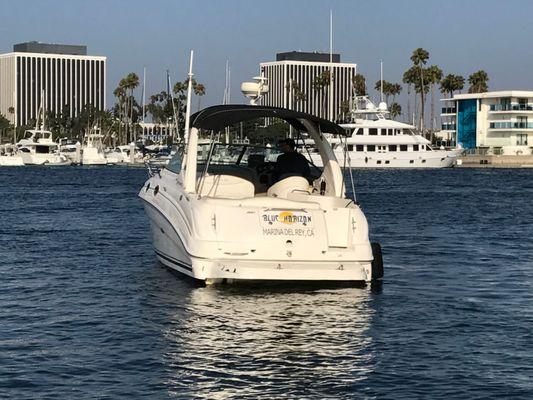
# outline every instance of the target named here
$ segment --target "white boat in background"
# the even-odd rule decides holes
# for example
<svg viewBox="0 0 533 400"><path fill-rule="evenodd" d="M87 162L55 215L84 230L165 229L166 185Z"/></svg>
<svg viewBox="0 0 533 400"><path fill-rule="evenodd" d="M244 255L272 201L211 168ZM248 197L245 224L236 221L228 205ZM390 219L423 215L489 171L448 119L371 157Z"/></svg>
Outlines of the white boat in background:
<svg viewBox="0 0 533 400"><path fill-rule="evenodd" d="M352 167L359 168L440 168L453 167L463 150L459 148L450 150L433 148L430 141L414 132L414 126L386 118L388 113L386 104L382 102L377 108L366 96L355 97L355 108L352 113L353 121L339 125L349 132L348 136L342 137L338 135L325 135L332 146L340 164L347 167L349 162ZM321 157L312 149L308 152L303 152L316 166L322 166Z"/></svg>
<svg viewBox="0 0 533 400"><path fill-rule="evenodd" d="M22 158L20 154L16 145L10 144L0 145L0 166L20 166L24 165Z"/></svg>
<svg viewBox="0 0 533 400"><path fill-rule="evenodd" d="M17 143L19 153L23 161L24 165L69 165L70 163L66 156L60 154L58 143L54 142L52 136L52 132L46 130L41 127L41 129L26 130L25 137Z"/></svg>
<svg viewBox="0 0 533 400"><path fill-rule="evenodd" d="M104 136L100 132L98 128L94 127L85 135L85 143L82 147L82 154L81 161L82 165L106 165L108 162L104 152L103 140Z"/></svg>

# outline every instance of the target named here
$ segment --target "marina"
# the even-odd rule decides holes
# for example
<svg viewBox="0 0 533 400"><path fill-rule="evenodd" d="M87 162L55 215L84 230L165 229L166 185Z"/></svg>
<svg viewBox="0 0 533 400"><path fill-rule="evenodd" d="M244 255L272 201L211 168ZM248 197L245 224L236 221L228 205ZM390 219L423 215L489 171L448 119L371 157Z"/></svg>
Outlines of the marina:
<svg viewBox="0 0 533 400"><path fill-rule="evenodd" d="M530 220L533 170L487 169L355 170L357 195L372 228L372 240L382 242L387 276L380 287L317 287L301 284L267 287L233 285L201 287L169 273L154 257L148 219L136 194L147 178L145 169L113 166L48 169L31 165L25 168L5 167L0 175L0 236L2 280L0 303L2 352L0 398L25 398L30 390L43 397L68 398L121 397L124 392L130 398L185 398L244 397L324 397L347 398L357 393L363 398L409 398L421 396L434 399L492 397L527 399L533 388L531 382L531 261Z"/></svg>

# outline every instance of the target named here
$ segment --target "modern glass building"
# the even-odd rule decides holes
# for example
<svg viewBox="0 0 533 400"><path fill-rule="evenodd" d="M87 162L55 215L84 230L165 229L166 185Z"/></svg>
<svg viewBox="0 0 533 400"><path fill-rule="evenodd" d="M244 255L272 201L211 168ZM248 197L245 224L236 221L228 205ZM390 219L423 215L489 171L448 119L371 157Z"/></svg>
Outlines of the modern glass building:
<svg viewBox="0 0 533 400"><path fill-rule="evenodd" d="M0 54L0 112L18 126L27 124L31 120L36 118L41 102L41 94L44 90L44 108L48 111L59 112L65 108L71 117L76 117L86 104L91 104L97 108L102 110L106 108L106 57L98 56L88 56L86 46L63 45L29 42L15 45L12 53Z"/></svg>
<svg viewBox="0 0 533 400"><path fill-rule="evenodd" d="M495 154L532 154L533 144L533 91L496 91L483 93L461 94L454 95L452 99L441 99L443 105L441 114L442 130L449 134L458 144L467 149L486 149Z"/></svg>
<svg viewBox="0 0 533 400"><path fill-rule="evenodd" d="M349 102L353 95L352 90L352 80L356 73L356 64L348 63L340 63L340 54L331 54L331 62L329 53L307 52L294 52L278 53L275 62L265 62L260 64L260 74L268 79L269 92L260 100L260 104L287 108L308 113L331 120L336 120L342 117L342 106L344 102ZM325 71L331 71L332 79L332 86L327 85L320 89L312 85L315 78L320 76ZM292 83L301 90L305 96L305 100L297 100L294 95L295 91Z"/></svg>

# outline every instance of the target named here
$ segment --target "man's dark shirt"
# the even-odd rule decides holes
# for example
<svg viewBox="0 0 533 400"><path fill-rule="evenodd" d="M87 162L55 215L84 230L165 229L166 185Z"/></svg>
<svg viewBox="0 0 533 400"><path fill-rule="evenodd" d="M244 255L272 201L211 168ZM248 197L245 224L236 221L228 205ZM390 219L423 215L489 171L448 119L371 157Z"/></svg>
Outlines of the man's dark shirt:
<svg viewBox="0 0 533 400"><path fill-rule="evenodd" d="M290 176L301 176L309 179L310 175L310 170L309 165L304 155L296 152L290 152L279 155L276 162L275 172L278 180Z"/></svg>

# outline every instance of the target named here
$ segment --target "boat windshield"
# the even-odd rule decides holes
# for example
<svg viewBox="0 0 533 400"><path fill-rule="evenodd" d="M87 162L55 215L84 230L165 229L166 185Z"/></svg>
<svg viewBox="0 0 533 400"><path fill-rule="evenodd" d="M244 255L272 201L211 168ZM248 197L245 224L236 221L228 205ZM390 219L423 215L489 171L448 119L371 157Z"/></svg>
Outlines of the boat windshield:
<svg viewBox="0 0 533 400"><path fill-rule="evenodd" d="M259 146L247 144L232 144L214 143L211 156L209 163L213 165L243 165L256 164L268 162L276 162L277 158L282 152L278 148L267 146ZM210 143L198 144L198 164L205 164L208 160L211 147Z"/></svg>

